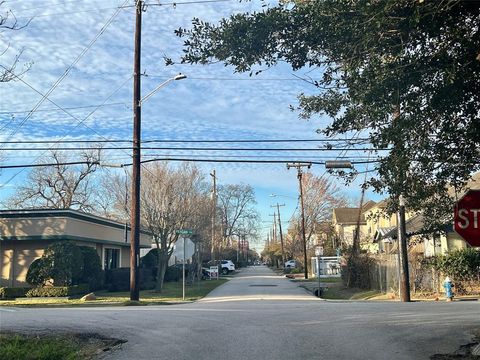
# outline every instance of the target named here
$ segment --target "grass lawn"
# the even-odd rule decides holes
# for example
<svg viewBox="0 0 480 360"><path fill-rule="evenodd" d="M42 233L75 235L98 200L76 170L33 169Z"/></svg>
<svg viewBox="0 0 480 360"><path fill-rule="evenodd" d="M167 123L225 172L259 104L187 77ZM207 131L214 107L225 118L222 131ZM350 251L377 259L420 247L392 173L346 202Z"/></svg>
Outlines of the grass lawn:
<svg viewBox="0 0 480 360"><path fill-rule="evenodd" d="M93 359L100 353L109 350L126 341L111 338L107 338L94 334L45 335L30 335L22 334L6 333L0 335L0 359L19 360L68 360Z"/></svg>
<svg viewBox="0 0 480 360"><path fill-rule="evenodd" d="M341 283L342 281L343 280L339 277L331 277L329 278L321 278L320 281L322 284L325 283ZM318 278L314 277L313 278L305 279L296 279L293 281L298 282L309 282L309 283L313 282L314 283L318 283Z"/></svg>
<svg viewBox="0 0 480 360"><path fill-rule="evenodd" d="M342 286L338 287L330 287L325 291L323 293L321 297L325 299L350 300L366 300L381 294L381 292L376 290L366 290L355 288L346 288Z"/></svg>
<svg viewBox="0 0 480 360"><path fill-rule="evenodd" d="M166 304L182 301L182 282L168 282L164 284L164 288L161 294L152 290L144 290L140 292L140 302L132 302L129 300L130 296L130 292L113 292L101 291L95 292L97 299L92 301L83 301L79 299L53 298L19 298L15 300L4 300L0 301L0 306L76 306L119 305L135 305ZM229 280L223 279L216 280L206 280L186 286L185 301L193 301L201 298L205 296L211 291Z"/></svg>

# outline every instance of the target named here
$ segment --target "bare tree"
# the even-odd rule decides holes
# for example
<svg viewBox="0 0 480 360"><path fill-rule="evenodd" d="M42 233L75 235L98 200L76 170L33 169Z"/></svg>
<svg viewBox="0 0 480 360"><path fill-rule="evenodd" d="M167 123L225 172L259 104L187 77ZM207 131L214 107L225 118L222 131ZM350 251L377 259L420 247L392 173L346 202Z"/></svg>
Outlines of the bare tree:
<svg viewBox="0 0 480 360"><path fill-rule="evenodd" d="M8 65L0 64L0 82L8 82L13 80L17 77L28 71L31 66L31 63L25 63L21 69L17 69L17 68L22 51L20 51L15 57ZM29 21L24 24L19 24L15 16L12 11L9 10L5 11L0 11L0 38L2 37L2 33L5 31L19 30L23 28L28 25ZM5 48L0 49L0 57L6 53L10 45L5 42L3 43L7 44ZM0 1L0 8L4 5L5 1Z"/></svg>
<svg viewBox="0 0 480 360"><path fill-rule="evenodd" d="M334 208L343 207L347 205L347 200L335 183L327 178L315 176L311 173L304 173L302 179L304 202L305 226L307 249L311 247L311 241L313 236L318 234L325 229L322 224L330 220ZM300 223L300 213L292 218L288 229L286 245L287 249L286 251L292 255L304 253L301 248Z"/></svg>
<svg viewBox="0 0 480 360"><path fill-rule="evenodd" d="M169 167L167 163L156 163L149 166L147 171L143 171L141 193L141 219L147 229L152 233L158 252L158 261L156 290L161 292L168 262L173 252L174 244L178 238L177 230L190 229L200 233L208 226L209 207L208 206L208 189L202 173L196 166L185 164L176 169Z"/></svg>
<svg viewBox="0 0 480 360"><path fill-rule="evenodd" d="M25 183L17 188L16 192L7 202L10 207L21 208L58 209L74 209L89 212L93 212L95 209L93 197L94 192L91 178L91 174L95 172L99 162L100 152L87 150L80 155L84 164L72 166L63 164L69 159L57 152L53 151L47 161L53 165L34 168L29 174Z"/></svg>
<svg viewBox="0 0 480 360"><path fill-rule="evenodd" d="M218 210L220 215L222 231L223 245L231 245L230 242L232 236L240 237L246 235L255 236L259 217L258 213L254 207L256 203L255 196L253 189L250 185L229 184L218 187Z"/></svg>

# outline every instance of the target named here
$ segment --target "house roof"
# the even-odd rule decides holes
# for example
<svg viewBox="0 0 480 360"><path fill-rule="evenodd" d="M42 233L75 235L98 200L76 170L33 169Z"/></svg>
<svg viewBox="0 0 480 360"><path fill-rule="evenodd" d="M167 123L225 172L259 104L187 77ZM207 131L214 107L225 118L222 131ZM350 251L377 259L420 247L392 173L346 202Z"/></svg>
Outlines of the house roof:
<svg viewBox="0 0 480 360"><path fill-rule="evenodd" d="M345 207L343 208L336 208L333 210L335 218L337 223L356 223L358 219L359 208L349 208ZM370 201L366 202L362 208L361 223L364 224L366 223L366 218L365 220L364 212L370 209L376 205L376 202L370 200Z"/></svg>
<svg viewBox="0 0 480 360"><path fill-rule="evenodd" d="M337 223L356 223L358 219L359 209L360 208L335 208L333 211ZM365 221L364 217L362 215L361 220L363 224Z"/></svg>
<svg viewBox="0 0 480 360"><path fill-rule="evenodd" d="M424 233L423 226L424 228L424 219L423 214L417 214L405 222L406 232L407 237L418 235ZM388 231L384 232L379 238L375 237L375 239L379 240L388 238L393 239L397 239L397 227L393 227ZM387 227L382 229L388 229Z"/></svg>
<svg viewBox="0 0 480 360"><path fill-rule="evenodd" d="M95 215L75 210L69 209L15 209L13 210L0 210L0 219L8 219L31 218L63 217L81 220L108 226L119 229L125 229L125 223L122 223ZM152 234L147 231L141 230L141 233L152 236ZM131 226L126 226L129 231Z"/></svg>

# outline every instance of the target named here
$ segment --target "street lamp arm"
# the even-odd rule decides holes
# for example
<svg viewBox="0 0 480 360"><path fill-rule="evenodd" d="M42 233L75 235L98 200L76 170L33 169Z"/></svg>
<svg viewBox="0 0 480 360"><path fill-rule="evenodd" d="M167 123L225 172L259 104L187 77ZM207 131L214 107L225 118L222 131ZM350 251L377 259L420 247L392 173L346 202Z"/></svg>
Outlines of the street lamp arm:
<svg viewBox="0 0 480 360"><path fill-rule="evenodd" d="M153 90L142 98L141 98L139 102L139 106L140 106L149 98L155 94L159 90L167 84L172 81L177 80L181 80L186 78L187 76L183 74L179 73L173 77L168 79L162 83L160 84Z"/></svg>

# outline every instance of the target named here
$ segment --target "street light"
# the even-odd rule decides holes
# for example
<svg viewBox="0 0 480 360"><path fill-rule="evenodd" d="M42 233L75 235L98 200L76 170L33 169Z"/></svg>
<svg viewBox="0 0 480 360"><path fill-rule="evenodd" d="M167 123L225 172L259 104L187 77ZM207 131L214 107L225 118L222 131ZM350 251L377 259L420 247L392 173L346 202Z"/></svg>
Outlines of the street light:
<svg viewBox="0 0 480 360"><path fill-rule="evenodd" d="M178 74L160 84L152 91L141 99L140 72L140 49L141 7L142 1L138 1L137 18L137 23L135 39L134 73L133 116L134 120L133 127L132 185L131 208L131 241L130 264L130 300L139 301L139 274L138 270L139 260L140 218L140 176L141 154L141 107L144 102L153 95L161 88L173 80L180 80L187 77L182 74Z"/></svg>
<svg viewBox="0 0 480 360"><path fill-rule="evenodd" d="M140 99L139 103L140 107L145 101L156 93L160 89L170 82L173 81L177 80L181 80L186 78L188 77L184 74L180 73L173 77L168 79L159 85L147 95Z"/></svg>

